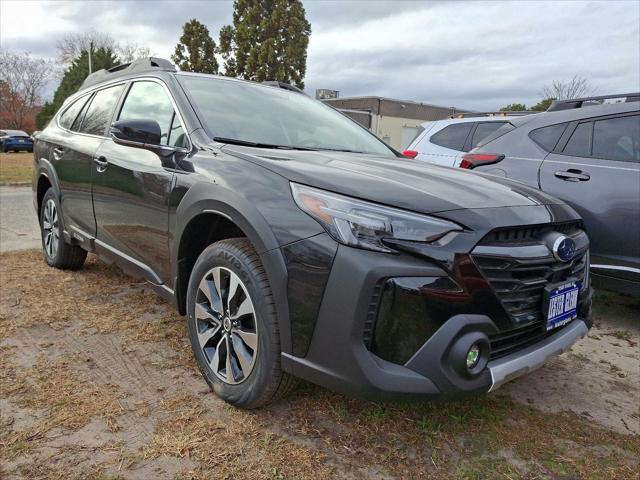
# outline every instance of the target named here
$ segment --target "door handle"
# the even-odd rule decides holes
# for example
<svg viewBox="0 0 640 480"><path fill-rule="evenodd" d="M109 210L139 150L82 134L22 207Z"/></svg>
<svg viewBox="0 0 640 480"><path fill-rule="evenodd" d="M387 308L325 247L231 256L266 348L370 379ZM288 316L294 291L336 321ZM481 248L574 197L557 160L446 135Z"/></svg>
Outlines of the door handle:
<svg viewBox="0 0 640 480"><path fill-rule="evenodd" d="M590 180L590 175L587 173L580 170L574 169L569 169L565 171L556 171L554 175L562 180L576 182L582 181L586 181Z"/></svg>
<svg viewBox="0 0 640 480"><path fill-rule="evenodd" d="M105 171L108 165L108 161L107 161L106 157L102 156L98 157L94 157L93 161L96 165L96 168L97 172L101 173Z"/></svg>
<svg viewBox="0 0 640 480"><path fill-rule="evenodd" d="M52 153L54 160L58 161L61 159L64 152L63 148L57 147L53 149Z"/></svg>

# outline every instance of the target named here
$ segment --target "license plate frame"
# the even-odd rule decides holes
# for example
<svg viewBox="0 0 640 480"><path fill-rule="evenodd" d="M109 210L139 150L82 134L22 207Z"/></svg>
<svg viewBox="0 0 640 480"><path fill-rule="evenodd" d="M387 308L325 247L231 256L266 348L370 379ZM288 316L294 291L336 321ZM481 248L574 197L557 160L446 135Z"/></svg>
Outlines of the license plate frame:
<svg viewBox="0 0 640 480"><path fill-rule="evenodd" d="M545 289L543 305L543 310L545 330L550 331L565 325L577 317L578 300L581 286L581 282L574 280L568 280L561 283L548 286Z"/></svg>

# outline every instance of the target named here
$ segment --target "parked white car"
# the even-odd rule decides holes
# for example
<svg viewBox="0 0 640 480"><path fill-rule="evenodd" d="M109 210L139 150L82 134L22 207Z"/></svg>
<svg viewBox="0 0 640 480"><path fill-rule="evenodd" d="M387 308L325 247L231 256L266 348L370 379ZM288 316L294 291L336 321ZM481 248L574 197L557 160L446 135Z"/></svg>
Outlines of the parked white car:
<svg viewBox="0 0 640 480"><path fill-rule="evenodd" d="M474 148L483 139L508 122L512 118L526 114L531 112L490 112L486 113L472 113L462 114L446 119L426 122L421 125L418 134L403 153L407 157L440 165L458 167L464 154Z"/></svg>

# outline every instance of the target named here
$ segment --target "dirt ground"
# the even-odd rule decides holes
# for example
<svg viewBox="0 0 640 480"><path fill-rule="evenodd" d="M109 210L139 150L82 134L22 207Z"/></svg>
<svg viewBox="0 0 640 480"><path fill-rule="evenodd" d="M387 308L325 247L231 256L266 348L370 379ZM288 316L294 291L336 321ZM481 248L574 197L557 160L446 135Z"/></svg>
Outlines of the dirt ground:
<svg viewBox="0 0 640 480"><path fill-rule="evenodd" d="M33 164L33 153L23 152L18 153L14 152L10 152L8 153L0 153L0 183L20 183L31 182L32 178Z"/></svg>
<svg viewBox="0 0 640 480"><path fill-rule="evenodd" d="M573 350L526 377L514 381L491 395L454 403L376 403L353 399L302 383L288 399L257 412L232 409L210 393L192 361L183 319L146 287L91 256L83 269L74 273L47 268L37 250L0 254L0 478L58 479L239 478L258 479L323 478L365 479L424 478L504 478L603 479L640 478L640 301L607 292L597 296L595 328Z"/></svg>

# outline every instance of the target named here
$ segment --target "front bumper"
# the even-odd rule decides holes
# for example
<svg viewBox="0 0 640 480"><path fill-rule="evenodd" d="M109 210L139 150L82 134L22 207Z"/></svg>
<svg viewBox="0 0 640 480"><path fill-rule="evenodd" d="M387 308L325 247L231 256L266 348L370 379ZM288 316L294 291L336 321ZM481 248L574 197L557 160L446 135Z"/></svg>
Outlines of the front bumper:
<svg viewBox="0 0 640 480"><path fill-rule="evenodd" d="M419 278L433 280L452 280L448 271L436 262L408 254L386 255L338 245L330 271L306 354L282 353L282 365L285 371L309 381L337 391L366 398L387 399L410 397L455 397L492 391L504 383L542 365L549 357L566 351L580 338L584 336L591 324L591 292L589 288L580 298L579 317L564 327L519 350L490 360L480 374L472 376L462 375L452 359L455 344L473 334L481 334L487 338L505 331L505 314L498 315L499 302L490 300L492 293L477 283L472 295L457 297L440 293L436 304L438 326L410 358L405 356L400 360L384 355L386 360L376 353L367 339L376 338L371 332L379 311L384 281L395 278ZM416 333L410 324L405 332L408 336ZM385 336L395 335L391 330ZM421 312L416 318L424 318Z"/></svg>
<svg viewBox="0 0 640 480"><path fill-rule="evenodd" d="M495 360L487 365L491 378L491 386L488 391L493 391L505 383L540 367L551 357L561 354L569 350L574 343L585 336L589 330L583 319L576 319L554 335L546 338L538 343L512 355Z"/></svg>

